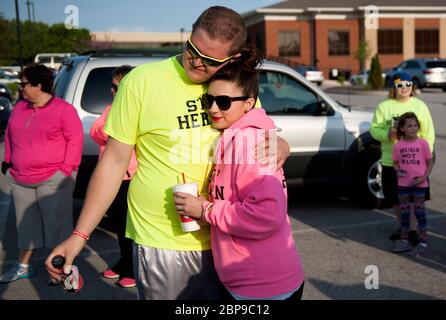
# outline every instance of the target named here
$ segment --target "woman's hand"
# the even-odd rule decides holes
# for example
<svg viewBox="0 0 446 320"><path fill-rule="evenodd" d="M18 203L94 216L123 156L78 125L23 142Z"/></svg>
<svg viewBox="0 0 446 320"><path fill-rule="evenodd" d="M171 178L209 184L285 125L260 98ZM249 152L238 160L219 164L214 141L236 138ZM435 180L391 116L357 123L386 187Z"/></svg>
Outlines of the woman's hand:
<svg viewBox="0 0 446 320"><path fill-rule="evenodd" d="M179 192L174 192L174 199L176 210L178 214L183 215L189 216L197 219L201 218L202 214L202 204L207 200L201 196L194 196L187 193Z"/></svg>

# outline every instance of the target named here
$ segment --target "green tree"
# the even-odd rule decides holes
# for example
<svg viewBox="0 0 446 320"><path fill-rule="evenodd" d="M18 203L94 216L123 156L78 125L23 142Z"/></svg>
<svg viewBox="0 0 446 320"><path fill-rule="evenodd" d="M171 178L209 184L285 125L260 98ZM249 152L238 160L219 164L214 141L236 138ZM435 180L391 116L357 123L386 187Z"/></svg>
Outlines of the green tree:
<svg viewBox="0 0 446 320"><path fill-rule="evenodd" d="M33 23L27 21L21 23L23 50L23 59L25 64L33 61L34 57L38 53L67 52L72 52L79 53L88 50L91 44L91 37L88 29L68 29L61 23L50 25L41 22ZM16 20L8 20L0 18L0 65L7 65L19 62L19 48L16 29Z"/></svg>
<svg viewBox="0 0 446 320"><path fill-rule="evenodd" d="M382 70L381 67L378 54L377 54L372 58L371 67L371 68L368 79L368 85L369 85L371 89L376 90L381 89L383 86Z"/></svg>
<svg viewBox="0 0 446 320"><path fill-rule="evenodd" d="M365 70L365 64L367 60L371 57L372 52L370 47L370 43L367 41L360 41L357 51L354 54L354 58L358 60L360 65L360 69L361 71Z"/></svg>

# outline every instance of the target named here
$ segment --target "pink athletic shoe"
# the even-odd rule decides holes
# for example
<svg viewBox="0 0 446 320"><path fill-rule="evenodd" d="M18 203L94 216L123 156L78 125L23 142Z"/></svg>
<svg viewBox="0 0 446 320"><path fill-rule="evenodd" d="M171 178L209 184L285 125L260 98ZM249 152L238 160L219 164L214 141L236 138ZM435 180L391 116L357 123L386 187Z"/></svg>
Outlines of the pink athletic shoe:
<svg viewBox="0 0 446 320"><path fill-rule="evenodd" d="M118 281L118 285L124 288L128 288L135 287L136 285L135 279L125 277Z"/></svg>
<svg viewBox="0 0 446 320"><path fill-rule="evenodd" d="M119 278L119 274L116 273L110 268L108 269L102 273L103 277L109 279L114 279Z"/></svg>

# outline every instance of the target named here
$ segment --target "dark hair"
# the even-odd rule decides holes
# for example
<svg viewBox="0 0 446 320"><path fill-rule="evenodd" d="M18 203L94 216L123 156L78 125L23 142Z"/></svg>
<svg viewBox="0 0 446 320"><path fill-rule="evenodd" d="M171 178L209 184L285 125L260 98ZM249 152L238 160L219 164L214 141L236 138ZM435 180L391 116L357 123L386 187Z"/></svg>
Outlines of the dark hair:
<svg viewBox="0 0 446 320"><path fill-rule="evenodd" d="M117 79L119 81L128 73L134 68L135 67L133 67L129 65L122 65L113 70L112 75L112 77Z"/></svg>
<svg viewBox="0 0 446 320"><path fill-rule="evenodd" d="M196 29L200 28L207 32L207 33L211 39L215 39L227 41L231 41L231 46L229 54L232 55L239 53L246 43L247 37L247 31L243 20L239 14L233 10L222 6L212 6L204 11L198 18L192 27L192 34Z"/></svg>
<svg viewBox="0 0 446 320"><path fill-rule="evenodd" d="M52 94L53 82L53 74L49 68L42 64L36 64L34 63L29 65L19 74L19 78L26 78L29 83L33 86L41 85L41 91L47 93Z"/></svg>
<svg viewBox="0 0 446 320"><path fill-rule="evenodd" d="M258 68L261 64L263 59L261 52L252 46L247 46L241 50L241 56L236 60L227 64L220 69L211 77L210 82L217 80L221 80L225 81L234 82L243 90L243 95L252 97L257 100L259 89L259 82L258 78L259 72Z"/></svg>
<svg viewBox="0 0 446 320"><path fill-rule="evenodd" d="M419 129L420 128L420 124L418 119L415 113L411 112L407 112L400 116L400 117L398 121L397 134L397 138L399 139L404 136L404 132L400 129L403 128L406 123L407 120L411 119L415 120L418 125Z"/></svg>

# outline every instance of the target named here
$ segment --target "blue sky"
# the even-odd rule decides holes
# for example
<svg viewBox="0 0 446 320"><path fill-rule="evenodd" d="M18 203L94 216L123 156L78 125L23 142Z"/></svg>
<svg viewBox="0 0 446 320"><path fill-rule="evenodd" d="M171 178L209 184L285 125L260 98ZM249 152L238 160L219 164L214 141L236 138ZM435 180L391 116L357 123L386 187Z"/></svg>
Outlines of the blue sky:
<svg viewBox="0 0 446 320"><path fill-rule="evenodd" d="M88 29L92 31L153 31L157 32L162 31L168 32L179 31L182 27L187 31L191 30L192 24L204 9L213 5L221 5L229 7L240 13L280 2L280 0L230 0L222 1L200 0L77 0L33 0L34 2L36 20L51 24L65 21L66 17L65 8L69 5L75 5L79 11L79 27ZM6 19L15 19L15 11L14 0L0 0L0 12L3 12ZM19 0L20 18L24 20L28 19L26 0Z"/></svg>

